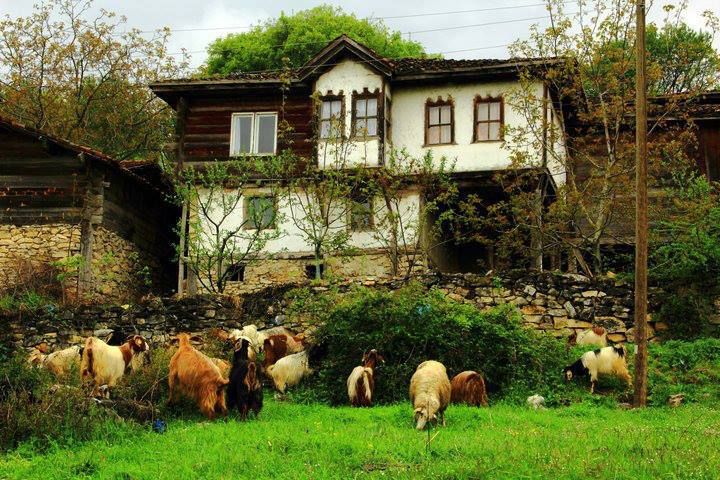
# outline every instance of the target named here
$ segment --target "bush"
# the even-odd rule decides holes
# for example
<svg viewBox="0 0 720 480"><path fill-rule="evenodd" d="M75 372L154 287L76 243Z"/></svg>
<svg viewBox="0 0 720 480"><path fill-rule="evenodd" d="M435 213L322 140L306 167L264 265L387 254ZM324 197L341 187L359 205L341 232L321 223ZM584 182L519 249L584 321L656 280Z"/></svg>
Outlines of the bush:
<svg viewBox="0 0 720 480"><path fill-rule="evenodd" d="M657 319L668 324L669 328L665 335L667 337L686 340L698 338L708 334L710 330L709 317L712 311L711 297L705 292L700 294L692 290L682 289L677 293L671 293L667 295L658 313Z"/></svg>
<svg viewBox="0 0 720 480"><path fill-rule="evenodd" d="M124 423L114 413L97 405L79 385L78 375L68 376L62 385L57 384L55 379L47 370L34 368L28 365L23 356L18 355L0 365L0 445L0 451L16 447L19 443L31 440L35 448L42 450L53 444L68 445L77 441L109 437L112 431L117 431L116 423ZM72 384L72 377L76 383Z"/></svg>
<svg viewBox="0 0 720 480"><path fill-rule="evenodd" d="M384 356L386 363L378 369L376 384L376 403L390 403L407 399L409 380L419 363L430 358L445 363L450 376L469 369L481 371L485 376L491 392L497 397L524 399L527 394L538 393L548 395L553 391L563 390L560 371L568 363L568 355L561 342L523 327L519 311L509 304L483 313L472 306L456 303L437 290L426 291L418 284L393 292L359 288L336 298L334 306L328 307L316 335L317 341L326 347L327 353L315 375L311 377L297 398L339 404L347 402L345 381L350 371L360 363L364 351L375 348ZM316 311L309 300L305 299L305 309Z"/></svg>
<svg viewBox="0 0 720 480"><path fill-rule="evenodd" d="M699 339L693 342L674 340L663 343L650 345L649 360L649 380L650 400L653 405L664 405L670 395L681 393L685 395L686 401L691 402L707 403L717 405L720 401L720 339L715 338Z"/></svg>

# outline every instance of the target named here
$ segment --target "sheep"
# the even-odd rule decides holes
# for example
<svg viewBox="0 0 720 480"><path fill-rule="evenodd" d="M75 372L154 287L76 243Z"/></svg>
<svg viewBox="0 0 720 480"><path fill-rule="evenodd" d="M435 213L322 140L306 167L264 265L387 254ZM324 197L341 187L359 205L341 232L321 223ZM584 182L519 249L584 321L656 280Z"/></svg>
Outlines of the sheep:
<svg viewBox="0 0 720 480"><path fill-rule="evenodd" d="M223 377L219 369L211 359L193 347L188 334L184 333L178 335L179 347L170 361L168 381L169 389L169 404L173 404L178 390L195 400L200 410L208 419L212 420L217 412L226 416L227 412L224 396L224 390L230 381Z"/></svg>
<svg viewBox="0 0 720 480"><path fill-rule="evenodd" d="M241 338L245 337L250 340L250 344L253 349L253 352L262 352L264 341L267 336L264 332L259 332L255 325L246 325L241 330L237 329L231 330L228 335L228 340L234 344Z"/></svg>
<svg viewBox="0 0 720 480"><path fill-rule="evenodd" d="M575 333L570 338L570 343L578 345L595 345L601 347L607 347L607 332L605 328L597 326L595 327Z"/></svg>
<svg viewBox="0 0 720 480"><path fill-rule="evenodd" d="M132 335L125 343L119 346L111 346L96 337L87 337L83 351L81 363L81 380L91 379L94 383L93 396L99 396L101 385L107 385L108 389L113 387L131 365L134 358L141 353L149 351L149 347L145 339L139 335ZM133 368L138 368L138 364L134 364Z"/></svg>
<svg viewBox="0 0 720 480"><path fill-rule="evenodd" d="M414 418L417 430L423 430L428 423L437 423L438 415L444 427L445 425L444 413L449 403L451 395L451 385L447 375L445 366L437 361L429 360L420 364L411 378L409 392L414 411Z"/></svg>
<svg viewBox="0 0 720 480"><path fill-rule="evenodd" d="M230 383L227 393L227 404L228 408L237 407L241 419L245 420L249 411L252 410L257 418L262 408L263 402L263 395L262 386L257 376L257 366L255 362L249 358L249 352L251 348L251 343L249 339L245 338L241 338L236 345L232 367L230 375Z"/></svg>
<svg viewBox="0 0 720 480"><path fill-rule="evenodd" d="M454 403L465 403L472 406L488 406L488 400L484 378L480 373L473 371L463 371L452 378L451 385L451 401Z"/></svg>
<svg viewBox="0 0 720 480"><path fill-rule="evenodd" d="M378 362L384 363L384 359L374 348L363 355L362 362L362 366L358 366L354 368L347 380L347 386L349 399L352 406L370 406L372 403L372 398L374 390L374 371Z"/></svg>
<svg viewBox="0 0 720 480"><path fill-rule="evenodd" d="M632 379L627 369L625 350L623 345L606 347L586 352L574 363L563 370L566 381L570 381L574 377L578 377L590 375L591 383L590 393L594 393L594 389L600 374L607 375L614 375L627 382L628 386L632 386Z"/></svg>
<svg viewBox="0 0 720 480"><path fill-rule="evenodd" d="M287 388L295 386L301 381L303 377L312 374L313 371L309 368L309 355L307 351L297 353L286 356L280 359L273 365L267 367L267 374L272 378L275 388L283 395Z"/></svg>
<svg viewBox="0 0 720 480"><path fill-rule="evenodd" d="M84 348L77 345L65 349L46 354L46 349L41 346L37 347L31 351L28 360L30 364L44 367L57 377L66 375L76 367L79 369Z"/></svg>

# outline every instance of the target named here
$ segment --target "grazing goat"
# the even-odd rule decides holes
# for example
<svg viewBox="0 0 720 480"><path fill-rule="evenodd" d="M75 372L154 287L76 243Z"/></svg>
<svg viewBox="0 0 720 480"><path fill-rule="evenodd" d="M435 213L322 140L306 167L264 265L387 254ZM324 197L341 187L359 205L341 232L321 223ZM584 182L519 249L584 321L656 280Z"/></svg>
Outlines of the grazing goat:
<svg viewBox="0 0 720 480"><path fill-rule="evenodd" d="M267 371L268 368L287 355L303 351L305 347L302 342L289 335L281 334L277 335L271 335L264 340L264 353L263 368Z"/></svg>
<svg viewBox="0 0 720 480"><path fill-rule="evenodd" d="M222 375L219 369L211 359L193 347L188 334L184 333L178 335L179 345L178 349L171 359L168 379L169 389L169 396L168 403L172 404L175 399L177 389L194 400L203 414L209 419L213 419L216 413L227 414L224 396L224 390L229 382Z"/></svg>
<svg viewBox="0 0 720 480"><path fill-rule="evenodd" d="M244 337L249 339L252 350L248 352L253 356L258 352L262 352L264 344L264 340L268 337L265 333L258 331L256 325L246 325L241 330L237 329L231 330L228 335L228 340L234 344L241 338ZM254 356L250 358L254 361Z"/></svg>
<svg viewBox="0 0 720 480"><path fill-rule="evenodd" d="M360 407L363 406L371 406L374 389L374 371L378 362L384 363L383 357L378 354L377 350L373 349L363 355L362 366L358 366L354 368L347 380L347 386L349 399L352 406Z"/></svg>
<svg viewBox="0 0 720 480"><path fill-rule="evenodd" d="M131 365L136 369L140 366L132 362L136 356L149 351L149 347L145 339L139 335L132 335L125 343L119 346L112 346L95 337L87 338L82 355L81 366L81 380L88 378L94 382L93 396L99 396L101 386L106 385L108 389L113 387Z"/></svg>
<svg viewBox="0 0 720 480"><path fill-rule="evenodd" d="M451 385L447 375L445 366L437 361L429 360L420 364L411 378L409 392L414 411L414 419L417 429L421 430L429 423L433 424L438 422L438 415L444 427L445 423L444 413L450 401L451 393Z"/></svg>
<svg viewBox="0 0 720 480"><path fill-rule="evenodd" d="M606 347L584 353L576 362L564 369L564 374L566 381L570 381L574 377L579 377L589 375L591 380L591 393L594 393L594 389L598 379L598 375L614 375L628 383L628 387L632 385L632 380L627 368L625 352L625 348L622 345Z"/></svg>
<svg viewBox="0 0 720 480"><path fill-rule="evenodd" d="M230 383L227 393L227 398L228 408L237 407L240 417L244 420L247 418L248 412L252 410L257 418L262 408L263 402L263 395L262 386L257 375L257 364L249 358L249 353L251 349L251 341L247 338L241 338L236 345L238 347L235 351L230 378Z"/></svg>
<svg viewBox="0 0 720 480"><path fill-rule="evenodd" d="M32 350L27 361L32 365L41 366L45 368L53 374L58 377L68 374L75 367L80 368L82 355L84 348L80 346L72 346L72 347L46 354L46 349L42 347L37 347Z"/></svg>
<svg viewBox="0 0 720 480"><path fill-rule="evenodd" d="M280 393L284 394L287 388L295 386L301 381L304 376L310 375L312 371L309 367L309 355L307 351L297 353L286 356L278 360L274 365L270 365L267 369L267 373L272 379L275 387Z"/></svg>
<svg viewBox="0 0 720 480"><path fill-rule="evenodd" d="M453 377L451 384L451 401L454 403L465 403L472 406L488 406L488 400L485 382L483 377L480 373L473 371L464 371Z"/></svg>
<svg viewBox="0 0 720 480"><path fill-rule="evenodd" d="M570 344L579 345L595 345L601 347L607 346L607 332L605 328L597 326L590 329L584 330L574 334L570 338Z"/></svg>

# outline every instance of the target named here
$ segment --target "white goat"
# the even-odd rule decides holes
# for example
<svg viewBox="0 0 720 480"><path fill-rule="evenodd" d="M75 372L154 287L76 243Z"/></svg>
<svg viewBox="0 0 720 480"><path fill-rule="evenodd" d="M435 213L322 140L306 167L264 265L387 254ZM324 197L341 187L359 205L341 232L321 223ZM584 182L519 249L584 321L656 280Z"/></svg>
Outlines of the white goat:
<svg viewBox="0 0 720 480"><path fill-rule="evenodd" d="M599 375L614 375L628 383L628 387L632 385L632 379L627 369L625 350L623 345L606 347L584 353L576 362L564 369L564 373L566 381L570 381L573 377L590 376L591 382L591 393L594 393L594 389Z"/></svg>
<svg viewBox="0 0 720 480"><path fill-rule="evenodd" d="M593 328L581 331L576 335L576 345L594 345L602 347L607 347L607 332L605 328L601 327L593 327Z"/></svg>
<svg viewBox="0 0 720 480"><path fill-rule="evenodd" d="M98 338L94 337L87 338L82 356L81 367L81 379L90 378L94 384L93 395L98 396L101 386L106 384L109 388L113 387L133 362L134 357L149 350L148 344L141 335L133 335L121 346L110 346ZM133 365L134 369L140 365Z"/></svg>
<svg viewBox="0 0 720 480"><path fill-rule="evenodd" d="M298 384L304 376L310 375L312 371L309 367L309 356L307 350L286 356L280 359L273 365L267 367L267 373L272 379L275 387L279 392L284 394L286 389L294 386Z"/></svg>
<svg viewBox="0 0 720 480"><path fill-rule="evenodd" d="M445 423L444 413L451 399L451 385L444 365L436 361L431 360L420 363L411 379L409 392L414 411L414 417L417 429L422 430L428 422L436 423L439 417L444 427Z"/></svg>

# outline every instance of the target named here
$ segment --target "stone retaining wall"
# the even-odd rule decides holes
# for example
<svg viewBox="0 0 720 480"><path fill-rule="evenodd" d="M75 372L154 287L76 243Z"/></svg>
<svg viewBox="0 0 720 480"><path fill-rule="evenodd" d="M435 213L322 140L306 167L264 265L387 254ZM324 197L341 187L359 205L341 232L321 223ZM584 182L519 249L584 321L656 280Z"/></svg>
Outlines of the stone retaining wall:
<svg viewBox="0 0 720 480"><path fill-rule="evenodd" d="M289 284L282 286L271 286L255 292L233 297L198 296L179 299L156 299L133 306L88 306L64 310L47 310L38 314L0 317L0 342L15 347L31 347L44 341L56 347L79 343L85 337L91 335L105 335L113 330L124 336L137 332L146 337L153 343L161 343L182 330L202 334L214 329L230 329L253 323L263 328L282 324L296 331L303 331L309 327L308 320L288 318L283 314L286 306L284 294L299 284ZM547 332L555 337L565 337L594 325L606 327L611 342L633 341L633 294L631 286L612 280L593 281L580 275L544 273L513 273L501 278L466 274L446 275L436 274L417 277L427 288L439 288L451 298L484 309L504 303L514 304L520 309L527 327ZM361 280L349 280L340 284L341 291L359 283L368 287L396 289L402 287L403 282L367 277ZM654 320L650 315L650 336L655 339L656 333L669 328L666 324ZM650 311L656 311L662 292L650 289ZM310 286L319 295L328 290L326 286ZM711 321L720 327L720 314Z"/></svg>

